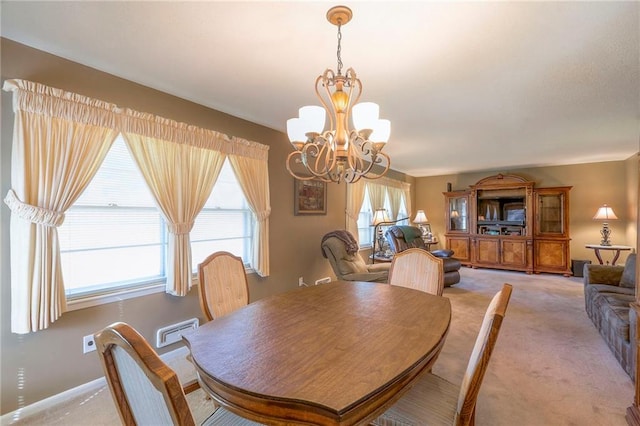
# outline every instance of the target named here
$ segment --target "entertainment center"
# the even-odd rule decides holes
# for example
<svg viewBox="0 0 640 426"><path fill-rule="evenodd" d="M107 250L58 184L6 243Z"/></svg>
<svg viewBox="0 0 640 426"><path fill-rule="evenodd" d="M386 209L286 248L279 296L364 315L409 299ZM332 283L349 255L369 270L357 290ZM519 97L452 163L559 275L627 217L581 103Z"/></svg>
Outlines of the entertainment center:
<svg viewBox="0 0 640 426"><path fill-rule="evenodd" d="M475 268L482 267L523 271L529 273L549 272L570 276L569 195L571 187L535 188L534 183L519 176L499 174L482 179L465 191L445 192L446 247L454 251L454 256L465 265Z"/></svg>

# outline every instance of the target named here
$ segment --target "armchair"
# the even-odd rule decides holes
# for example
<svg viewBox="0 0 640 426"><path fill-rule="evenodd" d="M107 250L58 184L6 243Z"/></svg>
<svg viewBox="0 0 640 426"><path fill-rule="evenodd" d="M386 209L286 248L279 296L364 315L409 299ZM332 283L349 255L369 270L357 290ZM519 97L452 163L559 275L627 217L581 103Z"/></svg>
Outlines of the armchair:
<svg viewBox="0 0 640 426"><path fill-rule="evenodd" d="M418 248L428 250L421 236L422 234L419 228L412 226L401 226L397 225L389 227L385 234L391 248L394 253L399 253L410 248ZM452 250L444 249L429 251L433 255L443 259L444 269L444 285L447 287L460 282L460 275L459 270L461 266L461 262L453 257L454 253Z"/></svg>
<svg viewBox="0 0 640 426"><path fill-rule="evenodd" d="M341 230L328 233L322 239L321 245L323 257L328 259L337 278L341 280L352 281L366 281L387 282L390 265L389 263L381 264L366 264L358 252L358 244L352 234L345 230Z"/></svg>

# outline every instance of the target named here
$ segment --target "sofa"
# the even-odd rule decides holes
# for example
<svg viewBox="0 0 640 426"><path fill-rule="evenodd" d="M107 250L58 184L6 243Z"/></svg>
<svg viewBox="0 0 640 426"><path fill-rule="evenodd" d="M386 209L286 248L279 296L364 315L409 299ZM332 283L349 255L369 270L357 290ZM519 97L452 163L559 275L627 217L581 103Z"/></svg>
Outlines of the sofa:
<svg viewBox="0 0 640 426"><path fill-rule="evenodd" d="M583 277L584 283L585 308L588 316L592 321L625 371L634 379L635 375L635 346L637 317L634 309L630 309L630 305L635 299L636 282L635 280L636 254L632 253L627 258L623 266L585 264Z"/></svg>
<svg viewBox="0 0 640 426"><path fill-rule="evenodd" d="M391 249L395 254L411 248L419 248L428 250L422 238L421 230L418 227L395 225L388 228L385 235ZM435 256L443 259L444 273L444 285L447 287L460 282L460 275L459 271L461 267L461 262L453 257L454 253L452 250L434 250L429 252Z"/></svg>

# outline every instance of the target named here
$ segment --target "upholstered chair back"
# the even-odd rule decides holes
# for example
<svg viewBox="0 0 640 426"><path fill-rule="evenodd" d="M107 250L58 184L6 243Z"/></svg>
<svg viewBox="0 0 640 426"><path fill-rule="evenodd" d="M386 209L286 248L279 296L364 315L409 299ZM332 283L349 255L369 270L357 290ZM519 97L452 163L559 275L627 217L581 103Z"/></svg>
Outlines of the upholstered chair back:
<svg viewBox="0 0 640 426"><path fill-rule="evenodd" d="M410 248L420 248L426 250L426 246L421 236L421 232L419 228L412 226L407 226L393 225L386 231L385 236L390 246L391 250L395 253L399 253Z"/></svg>
<svg viewBox="0 0 640 426"><path fill-rule="evenodd" d="M198 267L200 304L204 315L209 321L227 314L249 303L249 292L247 279L242 259L228 252L222 251L213 254L206 258Z"/></svg>

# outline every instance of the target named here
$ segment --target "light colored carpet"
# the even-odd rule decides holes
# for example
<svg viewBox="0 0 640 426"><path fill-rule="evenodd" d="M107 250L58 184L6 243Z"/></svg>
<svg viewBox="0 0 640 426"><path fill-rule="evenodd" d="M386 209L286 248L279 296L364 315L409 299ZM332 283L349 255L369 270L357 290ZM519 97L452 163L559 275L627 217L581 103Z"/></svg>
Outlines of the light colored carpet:
<svg viewBox="0 0 640 426"><path fill-rule="evenodd" d="M633 399L633 383L616 360L584 311L584 299L581 279L550 275L529 275L511 272L462 268L462 282L445 290L444 296L451 299L453 312L451 327L446 343L433 371L456 384L461 380L484 313L492 296L507 282L515 287L501 332L479 395L476 424L482 426L600 425L604 426L627 425L623 415ZM76 398L38 415L5 423L24 425L117 425L119 420L107 388L103 387L99 391ZM211 409L201 390L188 395L197 418L202 418ZM185 380L193 377L194 373L181 354L168 361Z"/></svg>

